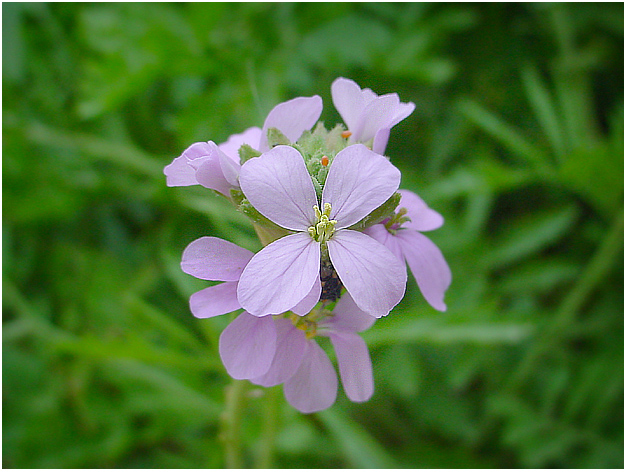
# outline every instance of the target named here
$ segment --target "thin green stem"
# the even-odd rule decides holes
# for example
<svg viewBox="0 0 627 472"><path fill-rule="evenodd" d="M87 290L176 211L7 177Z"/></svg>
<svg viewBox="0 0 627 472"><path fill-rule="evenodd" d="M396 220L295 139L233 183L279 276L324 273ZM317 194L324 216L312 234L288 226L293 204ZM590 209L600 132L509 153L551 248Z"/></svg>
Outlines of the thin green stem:
<svg viewBox="0 0 627 472"><path fill-rule="evenodd" d="M256 468L263 469L269 469L273 467L275 443L278 427L279 401L280 387L266 388L266 392L263 415L263 422L260 449L257 458Z"/></svg>
<svg viewBox="0 0 627 472"><path fill-rule="evenodd" d="M242 416L245 404L245 396L248 386L248 382L244 380L233 380L231 384L226 387L226 408L222 416L222 433L221 438L224 443L225 459L225 468L243 468L241 433L241 424Z"/></svg>

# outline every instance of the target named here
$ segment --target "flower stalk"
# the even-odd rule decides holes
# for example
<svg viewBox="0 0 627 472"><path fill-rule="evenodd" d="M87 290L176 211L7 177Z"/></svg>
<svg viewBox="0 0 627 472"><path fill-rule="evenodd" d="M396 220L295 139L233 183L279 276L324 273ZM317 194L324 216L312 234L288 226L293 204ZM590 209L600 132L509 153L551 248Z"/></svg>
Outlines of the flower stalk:
<svg viewBox="0 0 627 472"><path fill-rule="evenodd" d="M248 380L234 380L225 388L225 410L221 417L222 421L222 429L221 438L224 444L225 462L225 468L241 469L243 466L242 449L241 432L241 422L245 405L246 393L248 386Z"/></svg>

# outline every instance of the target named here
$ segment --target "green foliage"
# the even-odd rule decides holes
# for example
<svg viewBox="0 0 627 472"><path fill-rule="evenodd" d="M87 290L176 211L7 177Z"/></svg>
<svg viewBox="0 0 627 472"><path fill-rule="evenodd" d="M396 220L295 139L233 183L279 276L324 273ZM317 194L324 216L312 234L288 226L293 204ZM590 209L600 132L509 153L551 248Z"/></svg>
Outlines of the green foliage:
<svg viewBox="0 0 627 472"><path fill-rule="evenodd" d="M387 153L404 174L402 187L413 190L446 218L444 227L428 235L440 246L454 274L443 314L427 305L410 276L405 300L364 335L371 349L375 373L375 394L369 402L353 405L340 390L337 405L323 413L303 416L287 405L280 389L247 388L240 435L244 466L305 468L372 467L427 468L619 468L623 467L623 206L623 5L619 3L571 4L254 3L246 4L3 3L3 466L10 468L219 468L225 466L223 413L228 379L218 355L218 338L229 316L197 321L188 310L188 296L208 285L181 272L179 264L184 246L202 235L221 236L253 251L261 246L248 220L225 200L202 188L166 188L162 168L194 141L221 141L252 126L261 126L268 111L280 101L320 93L326 106L321 119L330 127L340 120L330 98L330 83L340 75L381 93L398 92L402 100L416 102L416 112L393 129Z"/></svg>

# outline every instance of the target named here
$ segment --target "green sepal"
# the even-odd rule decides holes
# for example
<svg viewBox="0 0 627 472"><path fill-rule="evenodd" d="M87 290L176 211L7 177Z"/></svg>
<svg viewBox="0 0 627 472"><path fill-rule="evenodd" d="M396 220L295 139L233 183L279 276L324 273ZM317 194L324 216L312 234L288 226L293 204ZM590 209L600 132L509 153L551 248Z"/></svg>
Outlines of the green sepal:
<svg viewBox="0 0 627 472"><path fill-rule="evenodd" d="M245 198L243 198L237 208L252 221L255 228L259 235L259 230L263 228L263 233L268 237L270 241L277 239L290 233L289 231L275 224L256 210L250 202Z"/></svg>
<svg viewBox="0 0 627 472"><path fill-rule="evenodd" d="M272 148L278 145L290 145L291 143L287 137L279 130L276 128L269 128L267 131L267 139L269 148Z"/></svg>
<svg viewBox="0 0 627 472"><path fill-rule="evenodd" d="M230 198L233 203L237 206L239 206L245 198L245 196L242 191L238 189L234 188L230 189Z"/></svg>
<svg viewBox="0 0 627 472"><path fill-rule="evenodd" d="M311 176L312 183L313 183L317 198L319 204L320 204L322 197L322 191L323 189L320 183L315 176Z"/></svg>
<svg viewBox="0 0 627 472"><path fill-rule="evenodd" d="M253 148L249 144L244 144L238 149L238 153L240 158L240 164L242 164L251 158L260 156L262 153Z"/></svg>
<svg viewBox="0 0 627 472"><path fill-rule="evenodd" d="M271 228L266 227L259 224L253 223L253 226L263 246L266 246L276 240L289 234L289 231L276 225Z"/></svg>
<svg viewBox="0 0 627 472"><path fill-rule="evenodd" d="M393 216L401 200L401 195L399 192L395 192L389 199L361 220L348 228L354 230L361 231L382 221Z"/></svg>
<svg viewBox="0 0 627 472"><path fill-rule="evenodd" d="M238 209L245 215L255 223L265 226L271 226L275 224L272 222L256 210L250 202L245 197L239 202Z"/></svg>
<svg viewBox="0 0 627 472"><path fill-rule="evenodd" d="M326 138L326 145L330 152L334 155L345 148L349 145L347 139L342 137L341 133L347 130L342 124L337 124L334 128L329 131Z"/></svg>

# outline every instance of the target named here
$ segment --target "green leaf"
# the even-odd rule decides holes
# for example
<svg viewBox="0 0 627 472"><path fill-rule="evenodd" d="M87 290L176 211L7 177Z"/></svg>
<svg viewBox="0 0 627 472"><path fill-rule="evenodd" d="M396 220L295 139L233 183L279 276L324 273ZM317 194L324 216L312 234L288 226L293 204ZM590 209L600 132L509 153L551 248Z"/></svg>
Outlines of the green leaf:
<svg viewBox="0 0 627 472"><path fill-rule="evenodd" d="M575 205L568 205L563 207L534 213L518 219L511 224L498 235L493 249L487 255L486 264L493 269L499 269L537 253L551 245L556 243L570 231L578 216L579 212Z"/></svg>
<svg viewBox="0 0 627 472"><path fill-rule="evenodd" d="M526 138L520 132L493 113L489 111L476 102L469 99L462 99L458 105L459 109L465 117L477 126L490 135L504 146L508 151L517 156L542 175L546 174L551 175L550 159L544 150L531 142Z"/></svg>
<svg viewBox="0 0 627 472"><path fill-rule="evenodd" d="M562 184L571 189L607 217L619 209L622 204L624 188L624 154L622 142L618 147L609 142L598 142L598 143L579 148L570 153L559 169L558 179Z"/></svg>
<svg viewBox="0 0 627 472"><path fill-rule="evenodd" d="M383 447L364 429L357 423L347 417L336 408L319 412L317 415L328 429L338 445L349 468L395 468L395 462Z"/></svg>
<svg viewBox="0 0 627 472"><path fill-rule="evenodd" d="M561 124L555 102L551 96L549 91L543 82L537 69L531 65L528 65L523 68L522 75L523 83L528 99L543 130L550 143L554 153L560 161L563 158L568 148L565 139L565 134Z"/></svg>
<svg viewBox="0 0 627 472"><path fill-rule="evenodd" d="M449 344L467 343L474 344L518 344L530 336L533 331L533 326L528 323L472 323L456 322L447 323L443 314L436 318L428 318L412 319L406 317L404 321L390 324L383 330L371 330L364 333L363 337L370 347L399 343L416 342L425 342L444 345Z"/></svg>

